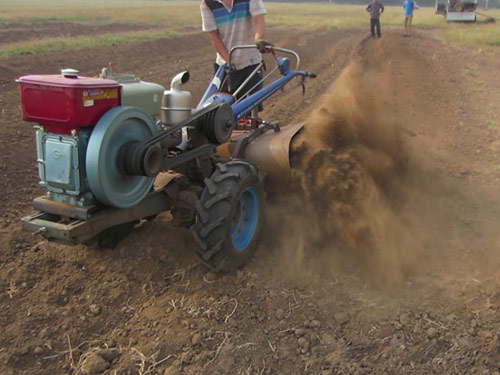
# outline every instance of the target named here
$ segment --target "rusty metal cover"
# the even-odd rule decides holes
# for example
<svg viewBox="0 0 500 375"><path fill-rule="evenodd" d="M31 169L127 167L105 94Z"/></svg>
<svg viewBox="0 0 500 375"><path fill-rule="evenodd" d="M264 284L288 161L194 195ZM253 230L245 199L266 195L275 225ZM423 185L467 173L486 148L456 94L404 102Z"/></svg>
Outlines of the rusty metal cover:
<svg viewBox="0 0 500 375"><path fill-rule="evenodd" d="M290 176L290 159L289 155L291 139L305 126L302 122L298 124L290 125L281 128L279 132L268 131L249 144L244 151L245 159L257 164L260 170L267 175L266 182L273 184L285 184L289 182Z"/></svg>

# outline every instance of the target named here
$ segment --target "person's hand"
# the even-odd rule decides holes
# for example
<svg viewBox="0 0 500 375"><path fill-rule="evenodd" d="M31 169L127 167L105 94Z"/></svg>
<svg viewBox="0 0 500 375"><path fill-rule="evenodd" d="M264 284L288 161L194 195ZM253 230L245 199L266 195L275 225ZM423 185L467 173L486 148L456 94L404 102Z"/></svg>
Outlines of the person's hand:
<svg viewBox="0 0 500 375"><path fill-rule="evenodd" d="M262 39L258 39L257 41L256 39L256 46L260 53L264 53L267 52L266 47L273 46L271 43Z"/></svg>

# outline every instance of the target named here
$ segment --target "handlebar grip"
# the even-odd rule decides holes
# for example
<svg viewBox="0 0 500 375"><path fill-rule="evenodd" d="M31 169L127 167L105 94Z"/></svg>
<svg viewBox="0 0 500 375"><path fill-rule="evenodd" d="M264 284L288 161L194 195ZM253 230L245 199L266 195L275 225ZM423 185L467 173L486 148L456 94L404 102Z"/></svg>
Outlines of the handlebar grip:
<svg viewBox="0 0 500 375"><path fill-rule="evenodd" d="M310 78L316 78L317 76L317 74L313 72L306 72L306 76Z"/></svg>

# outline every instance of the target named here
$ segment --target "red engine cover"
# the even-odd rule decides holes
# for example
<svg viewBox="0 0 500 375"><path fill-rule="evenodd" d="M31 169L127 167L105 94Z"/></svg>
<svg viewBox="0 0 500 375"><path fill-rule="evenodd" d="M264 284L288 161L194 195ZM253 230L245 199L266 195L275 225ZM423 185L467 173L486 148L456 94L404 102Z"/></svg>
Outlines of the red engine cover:
<svg viewBox="0 0 500 375"><path fill-rule="evenodd" d="M95 125L101 116L110 109L120 105L120 86L118 82L106 79L85 77L67 77L60 75L27 75L19 78L23 120L38 123L51 132L70 134L73 129L77 130L82 127Z"/></svg>

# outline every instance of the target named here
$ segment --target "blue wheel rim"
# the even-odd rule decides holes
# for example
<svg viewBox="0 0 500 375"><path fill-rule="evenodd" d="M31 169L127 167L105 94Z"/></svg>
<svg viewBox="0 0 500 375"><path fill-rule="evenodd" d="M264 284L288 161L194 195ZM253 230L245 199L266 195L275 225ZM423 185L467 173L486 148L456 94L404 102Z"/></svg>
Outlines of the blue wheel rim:
<svg viewBox="0 0 500 375"><path fill-rule="evenodd" d="M233 215L231 225L231 236L234 249L239 252L244 251L251 242L254 236L256 230L259 217L259 198L256 190L252 187L246 187L240 194Z"/></svg>

